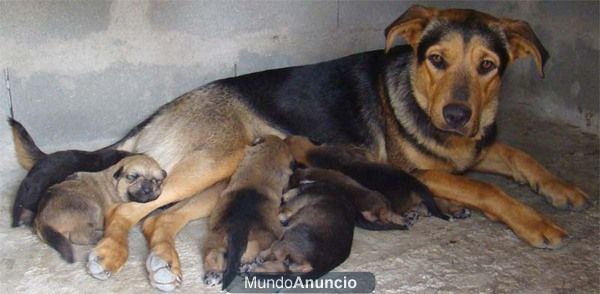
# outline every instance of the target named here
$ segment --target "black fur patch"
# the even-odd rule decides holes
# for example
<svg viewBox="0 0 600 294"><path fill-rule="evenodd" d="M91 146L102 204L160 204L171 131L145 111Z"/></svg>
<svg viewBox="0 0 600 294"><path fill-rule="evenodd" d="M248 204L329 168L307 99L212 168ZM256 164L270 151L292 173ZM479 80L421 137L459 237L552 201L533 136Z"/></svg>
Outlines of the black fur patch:
<svg viewBox="0 0 600 294"><path fill-rule="evenodd" d="M233 280L239 268L241 256L245 252L247 245L249 232L252 227L261 226L266 221L263 217L261 207L268 201L266 196L253 189L242 189L226 197L234 197L221 217L220 224L224 226L227 232L228 245L227 252L227 263L225 271L223 275L222 290L226 289Z"/></svg>
<svg viewBox="0 0 600 294"><path fill-rule="evenodd" d="M366 126L369 121L377 118L372 115L379 112L378 103L377 81L380 71L382 51L378 50L349 56L344 58L316 64L264 71L215 82L225 87L234 88L240 95L240 99L261 117L288 134L303 135L316 141L330 143L343 143L366 146L374 143L373 135Z"/></svg>
<svg viewBox="0 0 600 294"><path fill-rule="evenodd" d="M331 152L336 150L332 148L322 152L318 149L312 151L307 154L307 159L310 166L337 170L350 177L368 189L380 192L390 201L393 207L400 207L405 202L409 200L412 192L417 193L432 215L447 220L447 216L443 214L433 199L433 195L426 186L413 176L391 165L359 161L349 162L344 158L337 156L342 152Z"/></svg>
<svg viewBox="0 0 600 294"><path fill-rule="evenodd" d="M53 248L58 251L63 259L69 263L74 263L75 260L72 246L70 242L62 235L56 231L52 228L44 225L40 229L40 233L45 241Z"/></svg>
<svg viewBox="0 0 600 294"><path fill-rule="evenodd" d="M481 139L477 141L476 146L476 155L479 156L483 149L487 148L495 142L497 135L497 127L496 123L491 124L491 125L484 127L483 135Z"/></svg>

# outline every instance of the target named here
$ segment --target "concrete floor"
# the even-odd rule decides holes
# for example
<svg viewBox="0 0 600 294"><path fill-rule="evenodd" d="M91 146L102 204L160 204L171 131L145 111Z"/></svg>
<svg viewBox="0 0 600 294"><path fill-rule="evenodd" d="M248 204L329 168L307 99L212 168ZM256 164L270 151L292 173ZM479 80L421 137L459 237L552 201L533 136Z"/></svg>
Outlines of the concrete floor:
<svg viewBox="0 0 600 294"><path fill-rule="evenodd" d="M510 194L539 210L569 231L573 237L564 248L554 251L535 249L525 244L503 225L491 222L477 212L469 219L449 223L430 218L420 220L410 231L374 232L357 229L351 257L337 270L346 271L367 271L375 273L377 281L375 293L598 293L600 289L600 216L598 205L583 212L561 211L554 209L526 188L503 178L492 176L472 175L498 184ZM19 182L26 174L15 162L8 130L3 125L0 129L0 151L4 154L0 160L0 263L0 289L13 293L144 293L151 291L144 266L147 250L138 227L130 235L130 258L122 271L104 282L96 280L87 275L82 263L69 265L63 262L55 251L43 244L26 228L9 228L10 209ZM599 193L599 143L597 135L583 134L577 128L536 120L532 115L505 111L501 116L501 138L517 147L530 152L553 172L576 183L597 201ZM177 247L183 264L184 280L179 293L219 293L218 289L205 287L201 281L202 269L199 254L199 244L205 232L206 220L199 220L187 226L177 238ZM105 142L69 143L69 148L82 147L90 149L101 145Z"/></svg>

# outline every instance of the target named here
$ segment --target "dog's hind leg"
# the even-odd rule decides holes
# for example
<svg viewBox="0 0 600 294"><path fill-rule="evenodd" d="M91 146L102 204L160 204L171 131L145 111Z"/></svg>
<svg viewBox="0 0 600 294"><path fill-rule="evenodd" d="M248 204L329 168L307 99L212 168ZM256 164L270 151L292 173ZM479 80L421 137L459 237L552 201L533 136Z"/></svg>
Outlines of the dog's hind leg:
<svg viewBox="0 0 600 294"><path fill-rule="evenodd" d="M99 279L107 279L111 273L119 271L128 258L128 233L132 226L155 209L170 203L183 200L231 176L243 156L245 141L233 146L230 141L228 147L218 151L208 152L204 150L199 150L187 155L174 166L165 181L162 193L156 200L145 203L129 202L120 204L109 212L105 220L105 233L104 237L89 256L88 269L91 275Z"/></svg>
<svg viewBox="0 0 600 294"><path fill-rule="evenodd" d="M179 258L175 246L175 239L178 232L189 222L193 220L208 216L213 209L221 192L226 186L226 181L222 181L188 199L178 203L164 212L157 215L148 217L144 222L143 227L143 231L150 248L150 252L146 262L146 266L152 286L163 291L171 291L180 285L182 279L182 275Z"/></svg>
<svg viewBox="0 0 600 294"><path fill-rule="evenodd" d="M438 171L433 170L420 172L419 177L430 189L438 197L462 203L468 207L474 208L483 211L485 215L495 220L499 220L507 225L521 238L533 246L540 248L557 248L563 245L563 241L568 237L567 232L534 210L506 194L500 189L492 185L465 177Z"/></svg>

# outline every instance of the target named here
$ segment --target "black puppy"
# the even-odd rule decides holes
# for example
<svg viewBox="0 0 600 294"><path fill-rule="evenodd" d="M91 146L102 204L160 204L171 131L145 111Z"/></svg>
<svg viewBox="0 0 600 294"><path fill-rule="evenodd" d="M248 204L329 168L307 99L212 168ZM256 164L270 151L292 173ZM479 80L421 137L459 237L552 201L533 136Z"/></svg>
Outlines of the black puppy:
<svg viewBox="0 0 600 294"><path fill-rule="evenodd" d="M423 203L431 215L446 220L450 218L441 211L430 190L415 177L398 168L385 164L374 162L363 149L332 145L319 145L305 137L297 136L291 136L286 139L296 161L300 164L305 166L336 170L348 176L366 188L380 192L390 201L394 211L401 214L405 213L419 202Z"/></svg>
<svg viewBox="0 0 600 294"><path fill-rule="evenodd" d="M15 149L19 164L29 171L26 177L19 186L13 207L12 226L30 225L37 211L38 205L49 187L63 181L70 175L78 171L95 172L106 169L132 153L105 148L95 151L68 150L47 154L39 149L24 127L16 120L9 118L8 122L12 130Z"/></svg>

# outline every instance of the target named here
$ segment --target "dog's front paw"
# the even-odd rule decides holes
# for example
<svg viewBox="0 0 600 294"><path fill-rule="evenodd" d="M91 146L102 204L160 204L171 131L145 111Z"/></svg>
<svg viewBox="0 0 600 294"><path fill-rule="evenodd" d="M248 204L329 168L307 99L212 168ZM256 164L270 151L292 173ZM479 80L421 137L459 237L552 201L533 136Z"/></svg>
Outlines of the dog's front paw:
<svg viewBox="0 0 600 294"><path fill-rule="evenodd" d="M149 274L149 278L153 287L161 291L166 292L170 292L174 290L181 285L181 273L179 269L175 269L170 266L169 263L159 256L154 252L151 252L146 261L146 268Z"/></svg>
<svg viewBox="0 0 600 294"><path fill-rule="evenodd" d="M532 210L520 213L516 217L506 222L516 234L534 247L546 249L556 249L561 248L569 237L568 233L563 229L549 220Z"/></svg>
<svg viewBox="0 0 600 294"><path fill-rule="evenodd" d="M93 277L101 280L105 280L109 278L111 274L119 271L127 260L128 254L127 242L119 242L112 238L103 238L100 242L88 257L87 270Z"/></svg>
<svg viewBox="0 0 600 294"><path fill-rule="evenodd" d="M578 210L584 209L591 203L587 194L574 185L558 179L555 179L539 185L540 191L554 207L566 209L567 208Z"/></svg>

